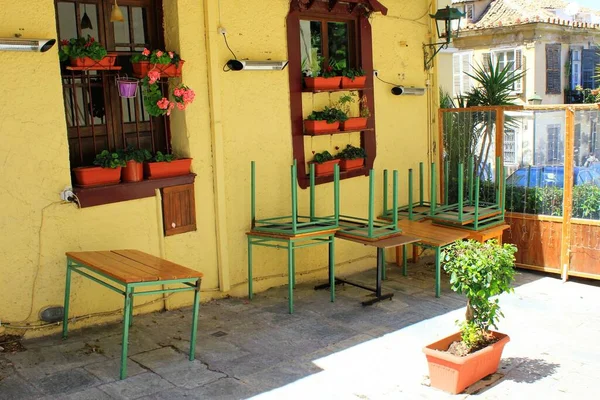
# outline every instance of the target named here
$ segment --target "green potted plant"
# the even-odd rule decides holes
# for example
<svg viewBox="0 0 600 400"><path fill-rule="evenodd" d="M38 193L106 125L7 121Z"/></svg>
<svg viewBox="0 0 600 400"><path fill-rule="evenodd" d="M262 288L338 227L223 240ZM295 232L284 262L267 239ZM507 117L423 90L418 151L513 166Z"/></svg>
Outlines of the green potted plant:
<svg viewBox="0 0 600 400"><path fill-rule="evenodd" d="M339 130L340 123L346 121L348 118L347 114L341 109L336 107L326 107L321 111L313 111L304 122L304 127L307 134L315 135L331 133Z"/></svg>
<svg viewBox="0 0 600 400"><path fill-rule="evenodd" d="M345 149L344 149L335 156L340 159L340 170L345 171L360 168L364 165L364 161L367 155L365 149L359 147L355 147L350 144L348 144Z"/></svg>
<svg viewBox="0 0 600 400"><path fill-rule="evenodd" d="M364 88L366 84L366 76L365 71L361 68L349 68L343 70L342 75L341 83L341 87L345 89L357 89Z"/></svg>
<svg viewBox="0 0 600 400"><path fill-rule="evenodd" d="M126 164L122 170L122 174L121 177L124 182L137 182L143 180L143 163L153 157L147 149L137 149L132 146L128 146L127 148L118 151L119 157L124 160Z"/></svg>
<svg viewBox="0 0 600 400"><path fill-rule="evenodd" d="M427 346L423 350L426 355L429 366L431 386L454 394L462 392L468 386L497 371L503 348L510 339L508 335L491 330L503 315L498 304L498 300L491 297L514 291L511 286L515 273L514 267L516 247L510 244L499 245L495 239L482 243L469 240L456 242L445 250L442 256L445 271L450 274L450 283L453 290L467 296L466 320L459 325L461 331Z"/></svg>
<svg viewBox="0 0 600 400"><path fill-rule="evenodd" d="M186 175L190 173L192 158L177 158L172 154L160 152L162 151L157 151L153 157L149 161L144 164L145 176L149 179L157 179L175 176Z"/></svg>
<svg viewBox="0 0 600 400"><path fill-rule="evenodd" d="M317 153L313 152L314 156L311 163L314 164L315 176L323 176L332 175L334 172L335 165L341 161L333 157L329 151L322 151L324 152Z"/></svg>
<svg viewBox="0 0 600 400"><path fill-rule="evenodd" d="M181 59L180 55L175 52L169 51L155 50L151 51L145 48L141 53L133 55L130 59L133 69L134 76L138 78L145 78L151 70L159 73L161 77L180 77L182 73L182 68L185 61Z"/></svg>
<svg viewBox="0 0 600 400"><path fill-rule="evenodd" d="M367 102L366 96L361 96L359 103L359 116L355 117L350 117L351 111L351 106L356 100L356 93L351 93L341 96L338 102L339 108L345 112L348 117L345 121L341 122L340 127L342 131L358 131L366 128L368 123L368 119L371 115Z"/></svg>
<svg viewBox="0 0 600 400"><path fill-rule="evenodd" d="M341 78L340 74L334 62L328 63L321 57L317 56L317 49L312 49L313 51L310 60L306 59L303 62L303 67L304 83L307 89L314 91L323 90L332 90L340 88Z"/></svg>
<svg viewBox="0 0 600 400"><path fill-rule="evenodd" d="M120 182L121 168L125 166L125 162L118 153L104 150L101 153L97 154L93 163L96 166L88 167L78 167L73 169L73 170L77 184L81 187L89 187L112 184L116 184Z"/></svg>
<svg viewBox="0 0 600 400"><path fill-rule="evenodd" d="M61 62L66 61L70 59L71 66L76 67L84 67L91 70L95 68L102 69L109 67L114 66L116 58L116 53L108 53L104 47L92 37L89 35L86 37L72 38L68 40L62 40L59 49L59 58Z"/></svg>

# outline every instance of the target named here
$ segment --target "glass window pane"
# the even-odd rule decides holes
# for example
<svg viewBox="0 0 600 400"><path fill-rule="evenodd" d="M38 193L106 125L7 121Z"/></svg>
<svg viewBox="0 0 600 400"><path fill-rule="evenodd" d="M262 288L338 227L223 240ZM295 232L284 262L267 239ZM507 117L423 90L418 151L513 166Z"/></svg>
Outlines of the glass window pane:
<svg viewBox="0 0 600 400"><path fill-rule="evenodd" d="M341 70L349 67L349 31L347 23L339 22L328 22L328 38L329 60L330 64L336 69Z"/></svg>
<svg viewBox="0 0 600 400"><path fill-rule="evenodd" d="M114 31L115 43L122 44L126 44L131 43L130 37L129 26L129 20L128 7L124 6L118 6L123 14L124 20L123 22L111 23L113 27ZM117 50L122 50L122 47L118 47ZM126 51L130 49L128 47L124 49Z"/></svg>
<svg viewBox="0 0 600 400"><path fill-rule="evenodd" d="M59 40L66 40L77 37L77 28L75 8L75 3L59 2L57 5L59 33Z"/></svg>
<svg viewBox="0 0 600 400"><path fill-rule="evenodd" d="M320 66L319 63L323 53L322 51L321 22L315 21L301 20L300 23L301 58L302 62L302 69L305 74L309 76L316 76L320 70Z"/></svg>
<svg viewBox="0 0 600 400"><path fill-rule="evenodd" d="M146 31L147 29L146 22L147 20L146 9L141 7L132 7L133 31L133 35L134 37L133 42L136 44L143 44L148 43Z"/></svg>

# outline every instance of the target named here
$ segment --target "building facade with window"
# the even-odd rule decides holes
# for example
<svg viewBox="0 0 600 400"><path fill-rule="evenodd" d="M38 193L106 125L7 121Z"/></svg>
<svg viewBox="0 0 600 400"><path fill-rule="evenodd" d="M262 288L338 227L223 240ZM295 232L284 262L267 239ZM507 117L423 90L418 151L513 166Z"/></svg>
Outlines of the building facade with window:
<svg viewBox="0 0 600 400"><path fill-rule="evenodd" d="M119 71L74 71L59 61L57 45L46 53L4 52L3 94L0 100L1 162L0 192L2 229L0 279L0 321L20 325L39 323L39 311L46 306L63 304L66 251L138 249L204 272L203 300L226 295L243 296L247 293L247 248L245 232L250 228L250 162L257 161L257 215L264 218L290 214L290 165L297 159L301 186L305 185L308 162L314 153L326 150L334 153L348 143L367 149L366 166L344 174L341 186L343 213L365 217L368 207L368 169L405 171L435 156L434 96L393 96L387 84L373 78L372 71L377 68L381 79L403 86L437 87L437 73L423 69L422 46L435 28L428 15L437 9L436 1L410 0L401 2L380 0L324 1L198 0L118 0L125 21L110 22L112 0L34 0L6 3L0 15L0 37L53 38L93 37L116 55ZM337 101L344 92L308 93L302 86L303 61L310 63L313 58L343 67L364 68L368 83L362 92L371 114L367 131L305 137L301 122L310 112ZM105 149L114 151L128 146L193 158L191 173L180 181L121 183L108 188L76 188L71 169L90 165L96 154ZM178 52L185 61L181 78L159 81L164 94L180 81L195 90L196 100L183 111L176 109L169 116L151 117L140 93L134 98L121 98L116 90L116 78L132 75L130 57L146 48ZM109 295L100 286L74 279L71 316L111 312L122 308L122 298ZM286 257L283 252L254 251L255 291L287 283ZM362 246L340 243L335 254L345 273L373 267L375 253ZM326 278L326 249L297 252L296 262L299 281ZM228 71L226 61L236 58L243 60L289 60L284 71ZM166 299L149 296L135 311L145 312L191 304L190 296L174 294ZM318 182L317 213L327 213L333 186L325 180ZM186 233L166 234L175 223L164 216L174 212L188 222ZM83 207L60 201L60 192L71 185L80 196ZM118 313L80 320L78 326L119 318ZM190 185L186 193L169 196L164 188ZM300 207L309 202L308 190L299 189ZM178 198L178 206L168 209L164 202ZM53 329L34 331L38 335ZM375 198L381 203L380 189Z"/></svg>

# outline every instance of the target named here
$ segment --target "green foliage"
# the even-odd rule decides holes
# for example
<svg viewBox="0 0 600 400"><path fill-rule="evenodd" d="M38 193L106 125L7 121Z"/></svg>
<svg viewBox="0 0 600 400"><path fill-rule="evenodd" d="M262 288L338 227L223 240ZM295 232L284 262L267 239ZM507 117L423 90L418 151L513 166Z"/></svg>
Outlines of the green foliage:
<svg viewBox="0 0 600 400"><path fill-rule="evenodd" d="M71 58L78 58L89 57L94 60L98 61L105 57L107 53L106 49L92 37L89 35L85 38L81 37L77 38L72 38L68 40L63 40L59 48L59 57L60 61L65 61Z"/></svg>
<svg viewBox="0 0 600 400"><path fill-rule="evenodd" d="M495 65L489 59L487 67L477 65L474 70L473 74L465 73L470 77L476 81L479 85L474 87L466 96L467 102L467 107L482 106L505 105L515 105L514 100L510 97L515 83L521 80L525 75L525 71L518 73L514 73L512 65L508 64L501 69L498 60Z"/></svg>
<svg viewBox="0 0 600 400"><path fill-rule="evenodd" d="M336 159L327 151L322 151L324 152L316 153L314 154L313 161L319 164Z"/></svg>
<svg viewBox="0 0 600 400"><path fill-rule="evenodd" d="M342 72L342 76L344 76L352 80L353 82L356 77L366 76L365 75L365 71L361 68L353 69L355 68L347 68L349 69L344 69Z"/></svg>
<svg viewBox="0 0 600 400"><path fill-rule="evenodd" d="M496 325L500 318L504 316L500 310L498 299L491 299L495 296L513 291L511 284L514 279L515 272L514 267L516 247L510 244L499 245L495 239L482 243L472 240L456 242L443 251L442 257L444 270L450 274L451 289L458 293L466 295L467 299L466 324L461 325L462 339L471 344L479 342L492 327L497 329Z"/></svg>
<svg viewBox="0 0 600 400"><path fill-rule="evenodd" d="M176 159L174 155L172 154L167 153L163 154L161 151L157 151L156 153L151 159L152 162L170 162Z"/></svg>
<svg viewBox="0 0 600 400"><path fill-rule="evenodd" d="M576 91L581 92L581 93L583 97L583 103L588 103L592 104L596 103L600 103L600 89L591 89L587 88L585 89L579 85L577 85L575 89Z"/></svg>
<svg viewBox="0 0 600 400"><path fill-rule="evenodd" d="M479 347L484 344L484 336L482 332L476 324L472 322L466 321L461 322L463 323L458 323L461 333L461 339L465 346L469 349L474 349Z"/></svg>
<svg viewBox="0 0 600 400"><path fill-rule="evenodd" d="M334 123L337 121L342 122L348 120L348 115L342 110L338 108L334 107L326 107L321 111L313 111L307 118L308 120L327 121L327 123Z"/></svg>
<svg viewBox="0 0 600 400"><path fill-rule="evenodd" d="M125 162L130 161L134 161L139 163L143 163L143 162L151 159L152 157L151 153L145 149L137 149L132 146L129 146L125 149L121 149L117 151L119 157L125 161Z"/></svg>
<svg viewBox="0 0 600 400"><path fill-rule="evenodd" d="M141 83L143 95L144 107L147 113L152 116L161 116L167 114L168 110L159 108L158 102L165 97L162 92L158 84L155 83L151 84L149 83L149 79L150 78L146 77L142 79Z"/></svg>
<svg viewBox="0 0 600 400"><path fill-rule="evenodd" d="M350 93L342 95L338 100L336 107L343 111L348 117L351 112L351 105L356 102L357 93L351 91ZM371 116L370 110L367 103L367 98L364 94L358 102L360 110L360 117L367 118Z"/></svg>
<svg viewBox="0 0 600 400"><path fill-rule="evenodd" d="M350 144L348 144L345 149L344 149L337 154L336 157L337 158L349 160L357 159L362 158L366 158L367 155L365 149L359 147L355 147Z"/></svg>
<svg viewBox="0 0 600 400"><path fill-rule="evenodd" d="M103 150L101 153L97 154L93 163L94 165L99 166L103 168L113 168L122 167L126 165L125 161L121 158L119 154L115 152L110 152L107 150Z"/></svg>
<svg viewBox="0 0 600 400"><path fill-rule="evenodd" d="M163 64L161 65L175 64L177 67L181 59L179 54L175 52L170 52L159 50L155 50L151 52L147 49L144 49L141 53L135 54L130 58L130 62L134 63L142 61L148 61L153 64Z"/></svg>

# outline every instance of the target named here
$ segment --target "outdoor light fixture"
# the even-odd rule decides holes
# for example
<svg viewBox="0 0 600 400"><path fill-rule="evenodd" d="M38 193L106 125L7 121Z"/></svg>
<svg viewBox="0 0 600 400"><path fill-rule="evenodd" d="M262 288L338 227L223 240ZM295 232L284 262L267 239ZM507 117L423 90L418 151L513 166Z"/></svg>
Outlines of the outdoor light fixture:
<svg viewBox="0 0 600 400"><path fill-rule="evenodd" d="M391 89L391 93L398 96L401 95L424 95L425 93L425 88L407 87L400 86L396 86Z"/></svg>
<svg viewBox="0 0 600 400"><path fill-rule="evenodd" d="M240 60L232 59L227 62L227 66L229 70L236 71L244 70L265 71L283 70L287 66L288 62L287 60L281 61L256 61Z"/></svg>
<svg viewBox="0 0 600 400"><path fill-rule="evenodd" d="M424 49L425 69L430 69L432 66L432 61L439 51L448 47L453 37L457 37L460 27L460 20L465 14L460 12L458 9L447 6L446 8L438 10L435 15L430 15L431 18L435 19L436 23L437 34L439 38L445 40L441 42L423 45ZM433 54L429 54L428 48L433 48Z"/></svg>
<svg viewBox="0 0 600 400"><path fill-rule="evenodd" d="M0 51L18 51L41 52L45 52L49 50L56 43L56 39L31 39L9 38L0 38Z"/></svg>
<svg viewBox="0 0 600 400"><path fill-rule="evenodd" d="M115 0L115 4L112 7L110 18L110 22L123 22L124 18L119 6L118 7L117 0Z"/></svg>
<svg viewBox="0 0 600 400"><path fill-rule="evenodd" d="M540 105L542 102L542 97L538 95L534 91L534 95L530 98L528 100L529 104L534 105Z"/></svg>

